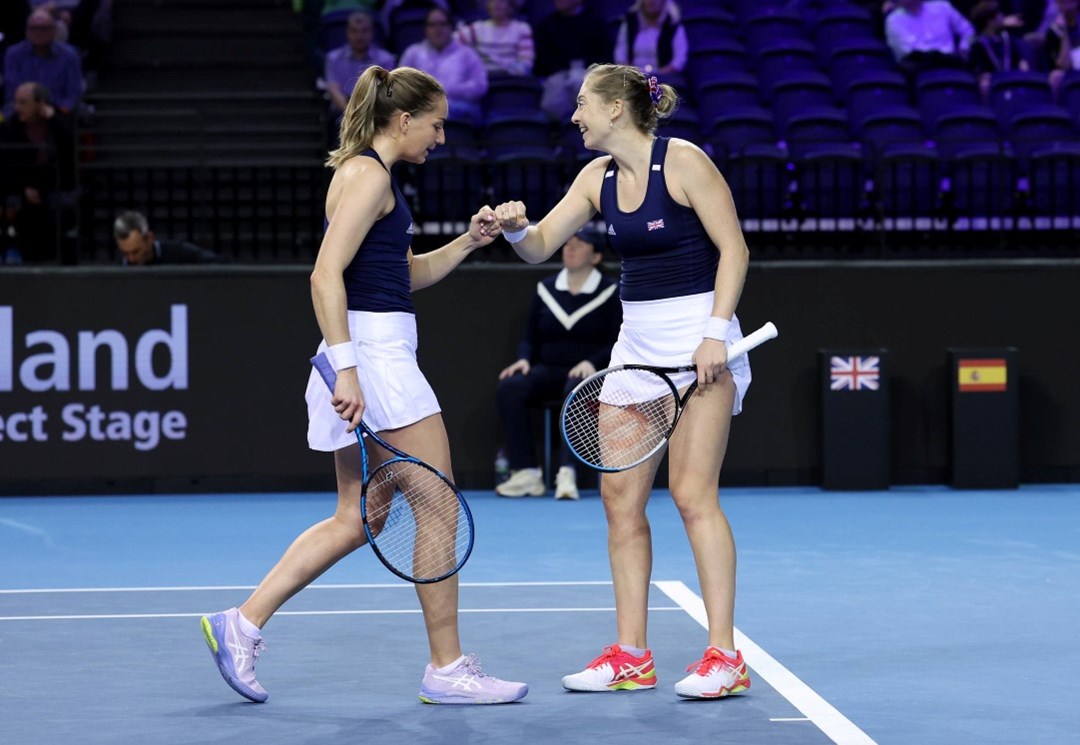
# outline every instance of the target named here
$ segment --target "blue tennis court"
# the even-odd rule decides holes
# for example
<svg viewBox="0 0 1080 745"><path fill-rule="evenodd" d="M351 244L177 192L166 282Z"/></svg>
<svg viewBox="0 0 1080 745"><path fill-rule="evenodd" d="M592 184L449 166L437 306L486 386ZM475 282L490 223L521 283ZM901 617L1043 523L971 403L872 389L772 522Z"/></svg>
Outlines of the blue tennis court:
<svg viewBox="0 0 1080 745"><path fill-rule="evenodd" d="M559 678L582 667L614 638L614 615L601 504L595 491L574 503L468 494L477 521L477 548L461 579L463 647L482 656L486 671L530 684L530 695L520 704L492 707L438 707L421 704L416 696L427 655L419 606L411 586L394 579L365 549L344 561L291 601L267 626L258 672L271 697L265 706L247 703L222 683L198 630L198 615L239 604L301 529L326 515L335 497L324 493L173 496L7 498L0 501L0 743L203 743L241 740L286 743L362 740L379 743L709 741L749 743L1062 743L1075 741L1080 597L1080 486L1042 486L1002 492L958 492L937 488L900 488L875 493L835 493L809 489L726 489L721 494L739 544L738 641L752 670L753 686L746 695L719 701L681 701L670 688L705 645L704 613L682 524L666 492L657 490L650 505L655 554L649 633L660 683L656 690L612 695L567 693Z"/></svg>

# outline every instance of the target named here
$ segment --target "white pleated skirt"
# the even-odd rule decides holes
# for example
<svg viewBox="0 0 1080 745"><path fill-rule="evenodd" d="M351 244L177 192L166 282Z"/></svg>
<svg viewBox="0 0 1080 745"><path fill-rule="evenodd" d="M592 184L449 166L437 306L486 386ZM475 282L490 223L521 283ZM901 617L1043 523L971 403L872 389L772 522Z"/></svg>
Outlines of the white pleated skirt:
<svg viewBox="0 0 1080 745"><path fill-rule="evenodd" d="M712 312L714 292L648 301L622 302L623 320L618 339L612 350L610 365L639 364L667 367L674 367L692 364L692 355L701 342L706 323ZM736 388L736 394L733 405L733 415L739 414L752 377L748 354L728 363ZM669 376L680 391L690 384L697 376L692 372L674 374ZM726 341L729 346L743 336L737 316L732 318Z"/></svg>
<svg viewBox="0 0 1080 745"><path fill-rule="evenodd" d="M357 348L359 382L365 401L364 424L376 432L404 427L441 411L437 397L416 363L417 335L415 317L412 313L394 312L380 313L348 311L350 338ZM355 434L346 432L347 423L334 411L329 390L317 372L312 368L305 394L308 412L308 445L313 450L331 452L356 443ZM326 351L327 345L324 339L318 347L318 352Z"/></svg>

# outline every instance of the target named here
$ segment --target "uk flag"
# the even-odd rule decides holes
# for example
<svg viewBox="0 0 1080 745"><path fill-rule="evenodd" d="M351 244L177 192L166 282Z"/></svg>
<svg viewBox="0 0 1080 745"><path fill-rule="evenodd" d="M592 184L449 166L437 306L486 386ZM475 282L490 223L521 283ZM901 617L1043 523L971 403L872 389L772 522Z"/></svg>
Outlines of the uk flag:
<svg viewBox="0 0 1080 745"><path fill-rule="evenodd" d="M831 361L830 389L834 391L843 390L878 390L880 383L880 360L879 356L861 357L848 357L832 356Z"/></svg>
<svg viewBox="0 0 1080 745"><path fill-rule="evenodd" d="M664 219L660 218L662 219L647 221L647 231L652 231L665 228Z"/></svg>

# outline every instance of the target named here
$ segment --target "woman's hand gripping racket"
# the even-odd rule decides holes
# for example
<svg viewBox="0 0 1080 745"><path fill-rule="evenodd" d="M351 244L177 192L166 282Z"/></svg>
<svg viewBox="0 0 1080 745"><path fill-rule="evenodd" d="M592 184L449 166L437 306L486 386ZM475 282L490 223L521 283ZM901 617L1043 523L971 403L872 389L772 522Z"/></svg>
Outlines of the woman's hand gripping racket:
<svg viewBox="0 0 1080 745"><path fill-rule="evenodd" d="M584 463L602 472L616 472L629 469L645 461L661 449L671 435L684 408L697 386L696 378L681 397L668 374L696 371L694 365L668 368L639 365L623 365L602 370L585 379L569 395L561 411L562 434L573 454ZM770 322L728 347L728 361L732 360L778 335L775 325Z"/></svg>
<svg viewBox="0 0 1080 745"><path fill-rule="evenodd" d="M436 468L391 446L361 422L356 432L361 454L363 484L360 504L364 530L377 558L393 573L410 582L423 584L439 582L458 572L469 558L474 544L474 524L469 507L455 485ZM324 353L320 354L310 360L333 394L337 375ZM369 474L369 462L365 436L393 455Z"/></svg>

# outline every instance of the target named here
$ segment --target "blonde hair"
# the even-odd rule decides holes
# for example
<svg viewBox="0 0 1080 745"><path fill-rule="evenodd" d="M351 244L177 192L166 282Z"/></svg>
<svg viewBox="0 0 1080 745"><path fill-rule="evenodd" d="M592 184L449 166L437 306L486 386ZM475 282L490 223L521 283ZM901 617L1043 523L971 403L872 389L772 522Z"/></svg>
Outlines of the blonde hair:
<svg viewBox="0 0 1080 745"><path fill-rule="evenodd" d="M445 93L440 83L431 75L415 68L400 67L391 71L374 64L365 70L358 80L351 94L341 121L339 147L329 153L326 165L336 169L350 158L370 148L375 135L387 126L395 113L421 114L434 109Z"/></svg>
<svg viewBox="0 0 1080 745"><path fill-rule="evenodd" d="M660 99L654 104L651 96L649 79L638 68L627 65L605 64L593 64L587 69L585 81L589 88L598 95L606 104L621 99L631 115L636 126L642 131L650 134L654 132L660 120L669 117L678 106L679 98L674 88L667 84L659 83Z"/></svg>

